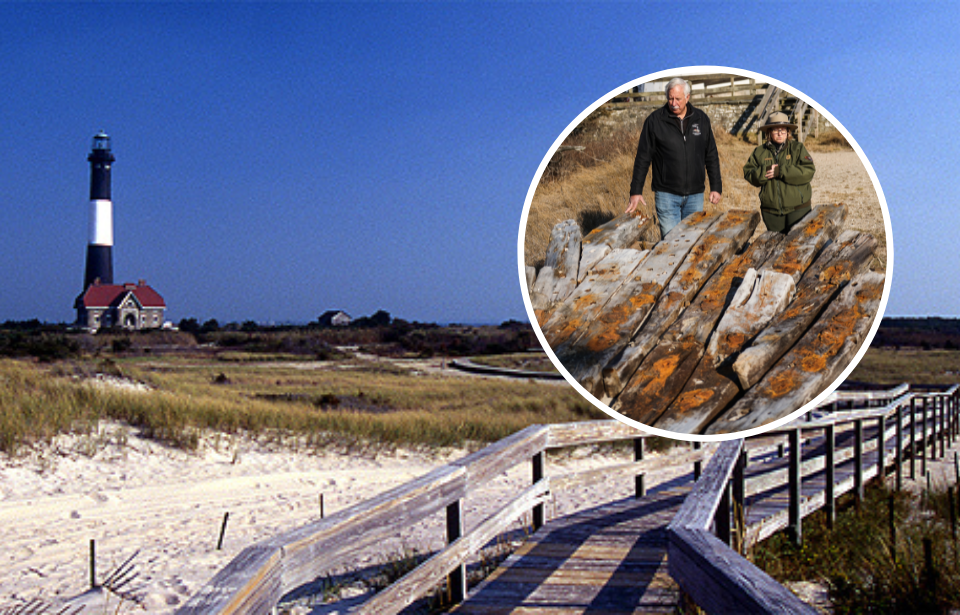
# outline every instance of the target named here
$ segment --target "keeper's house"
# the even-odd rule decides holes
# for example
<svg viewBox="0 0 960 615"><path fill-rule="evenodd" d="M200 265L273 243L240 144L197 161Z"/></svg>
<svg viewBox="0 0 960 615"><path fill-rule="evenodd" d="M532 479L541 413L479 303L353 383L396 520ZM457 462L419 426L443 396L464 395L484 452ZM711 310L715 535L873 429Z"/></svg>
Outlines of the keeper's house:
<svg viewBox="0 0 960 615"><path fill-rule="evenodd" d="M121 285L92 283L77 299L75 305L77 312L77 326L93 331L114 326L119 326L128 330L160 328L163 324L166 305L162 297L142 280L136 284L128 283Z"/></svg>

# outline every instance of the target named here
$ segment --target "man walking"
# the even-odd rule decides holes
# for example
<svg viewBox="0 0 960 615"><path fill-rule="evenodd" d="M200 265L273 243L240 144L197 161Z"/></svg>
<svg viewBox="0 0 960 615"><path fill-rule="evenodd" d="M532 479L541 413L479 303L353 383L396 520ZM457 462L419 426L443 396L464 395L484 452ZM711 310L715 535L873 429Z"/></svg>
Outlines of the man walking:
<svg viewBox="0 0 960 615"><path fill-rule="evenodd" d="M648 169L653 164L652 187L655 193L655 206L663 238L683 218L703 210L703 195L705 188L705 175L709 177L710 187L709 201L717 205L723 197L718 152L708 116L689 103L691 89L689 83L681 78L673 78L666 85L667 103L649 115L643 125L636 156L631 185L630 202L627 213L635 212L639 204L646 205L642 192Z"/></svg>

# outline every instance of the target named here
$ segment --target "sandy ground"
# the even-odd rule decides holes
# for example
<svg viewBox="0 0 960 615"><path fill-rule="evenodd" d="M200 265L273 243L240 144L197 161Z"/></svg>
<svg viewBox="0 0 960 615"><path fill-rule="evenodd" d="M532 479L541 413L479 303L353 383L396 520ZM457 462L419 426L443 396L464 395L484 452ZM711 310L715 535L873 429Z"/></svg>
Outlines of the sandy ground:
<svg viewBox="0 0 960 615"><path fill-rule="evenodd" d="M171 613L247 545L318 519L321 493L327 515L401 484L466 454L466 450L369 452L299 452L237 437L207 438L195 454L174 450L137 436L121 425L104 423L96 436L63 436L19 459L0 457L0 540L5 546L0 561L0 609L38 598L51 605L87 603L91 612L140 612ZM464 506L469 529L529 482L531 469L524 464L491 482ZM356 561L357 568L379 563L406 550L427 551L442 546L443 532L439 518L382 545L382 555L371 554ZM546 506L548 518L630 495L631 480L618 484L597 483L586 490L564 494ZM125 587L127 599L84 594L89 588L89 540L96 540L97 577L100 581L138 550L133 562L138 576ZM547 475L626 461L626 454L585 449L547 460ZM226 512L230 512L223 549L215 550L221 525Z"/></svg>

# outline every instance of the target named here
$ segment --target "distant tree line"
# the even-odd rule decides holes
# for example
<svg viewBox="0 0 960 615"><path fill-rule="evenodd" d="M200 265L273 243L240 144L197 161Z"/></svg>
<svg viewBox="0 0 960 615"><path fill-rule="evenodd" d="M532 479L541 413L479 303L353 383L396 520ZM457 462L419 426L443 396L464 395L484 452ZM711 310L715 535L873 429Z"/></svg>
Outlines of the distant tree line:
<svg viewBox="0 0 960 615"><path fill-rule="evenodd" d="M0 357L32 357L46 361L110 352L114 354L142 354L172 352L209 352L221 349L251 353L269 353L323 359L337 358L339 346L360 346L366 352L387 356L470 356L518 352L540 347L529 323L513 320L496 325L442 325L394 318L384 309L356 319L348 326L321 326L319 320L303 325L261 325L251 320L221 324L217 319L200 320L190 317L180 320L177 331L156 329L133 332L117 327L103 329L95 334L78 331L65 324L49 324L38 321L8 321L0 325Z"/></svg>

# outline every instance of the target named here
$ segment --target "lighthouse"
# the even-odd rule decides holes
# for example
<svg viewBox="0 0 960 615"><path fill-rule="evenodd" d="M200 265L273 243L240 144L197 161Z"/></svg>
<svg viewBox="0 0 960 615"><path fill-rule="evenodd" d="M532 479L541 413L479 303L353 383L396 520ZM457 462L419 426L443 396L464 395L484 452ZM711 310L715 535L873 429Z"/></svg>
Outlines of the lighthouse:
<svg viewBox="0 0 960 615"><path fill-rule="evenodd" d="M161 295L142 279L135 283L114 284L112 256L113 238L113 225L111 191L111 167L115 159L111 151L110 137L101 130L93 139L92 151L87 158L91 166L89 229L83 292L75 300L74 306L77 311L77 326L89 331L94 332L104 327L118 326L128 330L137 330L163 327L166 304Z"/></svg>
<svg viewBox="0 0 960 615"><path fill-rule="evenodd" d="M93 139L92 151L87 158L91 166L89 229L84 285L84 290L96 283L108 285L113 283L112 249L113 243L113 225L111 191L111 167L115 159L111 151L110 137L101 130Z"/></svg>

